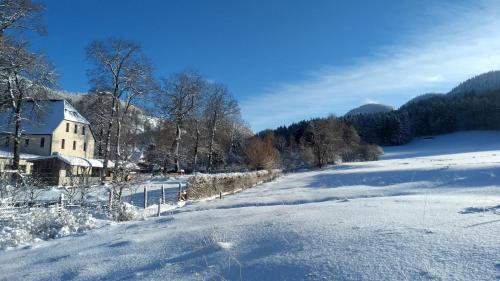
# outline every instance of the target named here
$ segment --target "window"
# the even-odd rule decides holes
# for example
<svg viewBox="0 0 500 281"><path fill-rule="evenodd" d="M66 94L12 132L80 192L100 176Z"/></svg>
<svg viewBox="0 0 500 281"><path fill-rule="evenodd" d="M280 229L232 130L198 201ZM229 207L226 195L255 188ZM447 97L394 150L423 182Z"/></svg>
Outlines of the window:
<svg viewBox="0 0 500 281"><path fill-rule="evenodd" d="M28 147L29 145L29 139L25 139L25 146Z"/></svg>
<svg viewBox="0 0 500 281"><path fill-rule="evenodd" d="M44 147L45 145L45 137L42 137L40 140L40 147Z"/></svg>
<svg viewBox="0 0 500 281"><path fill-rule="evenodd" d="M73 150L76 150L76 141L73 141Z"/></svg>
<svg viewBox="0 0 500 281"><path fill-rule="evenodd" d="M83 147L83 151L86 151L87 149L87 144L88 143L84 142Z"/></svg>
<svg viewBox="0 0 500 281"><path fill-rule="evenodd" d="M69 132L70 128L70 124L68 121L66 124L66 132Z"/></svg>
<svg viewBox="0 0 500 281"><path fill-rule="evenodd" d="M75 135L76 134L78 130L78 127L75 123L74 130Z"/></svg>
<svg viewBox="0 0 500 281"><path fill-rule="evenodd" d="M61 144L61 149L64 149L65 147L65 139L62 139Z"/></svg>
<svg viewBox="0 0 500 281"><path fill-rule="evenodd" d="M82 135L85 135L85 131L86 127L84 125L82 128Z"/></svg>

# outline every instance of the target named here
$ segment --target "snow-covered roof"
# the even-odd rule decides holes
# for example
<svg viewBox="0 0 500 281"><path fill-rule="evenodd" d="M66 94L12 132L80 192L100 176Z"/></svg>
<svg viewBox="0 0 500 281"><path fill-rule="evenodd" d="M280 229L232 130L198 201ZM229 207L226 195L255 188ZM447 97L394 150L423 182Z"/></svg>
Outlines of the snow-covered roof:
<svg viewBox="0 0 500 281"><path fill-rule="evenodd" d="M143 162L145 158L144 151L141 149L135 149L131 154L128 159L129 162L136 163Z"/></svg>
<svg viewBox="0 0 500 281"><path fill-rule="evenodd" d="M66 156L67 155L58 154L54 154L56 155L46 156L41 156L34 158L30 159L30 161L37 161L51 159L58 159L62 161L71 166L90 167L102 168L103 166L104 161L100 159L90 159L82 157ZM108 165L109 169L114 167L114 163L113 162L108 160Z"/></svg>
<svg viewBox="0 0 500 281"><path fill-rule="evenodd" d="M13 158L13 151L11 150L6 150L6 148L2 148L1 150L0 148L0 158ZM31 159L36 158L41 156L39 155L25 153L21 153L20 156L21 159Z"/></svg>
<svg viewBox="0 0 500 281"><path fill-rule="evenodd" d="M128 162L121 162L120 165L122 167L129 170L139 170L140 168L136 163Z"/></svg>
<svg viewBox="0 0 500 281"><path fill-rule="evenodd" d="M24 119L22 123L23 134L51 134L63 120L71 121L89 125L90 123L69 103L63 99L55 99L51 100L44 100L35 102L25 102L22 108L23 116ZM7 111L0 114L0 132L11 133L14 131L13 116L13 111Z"/></svg>

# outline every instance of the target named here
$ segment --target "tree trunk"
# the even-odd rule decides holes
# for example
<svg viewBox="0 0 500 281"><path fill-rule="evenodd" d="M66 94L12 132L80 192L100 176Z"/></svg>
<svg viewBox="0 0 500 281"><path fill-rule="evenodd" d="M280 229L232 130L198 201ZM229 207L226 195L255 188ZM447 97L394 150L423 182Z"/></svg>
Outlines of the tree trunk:
<svg viewBox="0 0 500 281"><path fill-rule="evenodd" d="M318 167L321 168L322 168L323 164L323 162L321 150L319 146L316 148L316 152L318 163Z"/></svg>
<svg viewBox="0 0 500 281"><path fill-rule="evenodd" d="M101 126L100 132L98 138L98 155L99 157L103 157L103 147L102 149L103 143L102 144L103 140L104 130Z"/></svg>
<svg viewBox="0 0 500 281"><path fill-rule="evenodd" d="M21 142L22 130L21 126L22 118L21 113L22 115L22 103L23 95L21 91L18 96L16 103L15 113L14 115L15 121L14 144L14 157L12 161L12 169L15 170L19 170L19 165L21 153Z"/></svg>
<svg viewBox="0 0 500 281"><path fill-rule="evenodd" d="M15 130L14 137L13 158L13 162L12 166L13 170L18 170L19 168L20 156L20 145L22 134L21 122L22 122L21 114L22 108L22 94L20 94L18 100L16 101L15 116Z"/></svg>
<svg viewBox="0 0 500 281"><path fill-rule="evenodd" d="M110 146L111 132L113 125L115 110L116 99L117 98L113 97L112 105L112 109L111 116L108 123L108 129L106 133L105 142L104 154L103 161L103 169L101 175L101 184L103 184L108 170L108 161L110 150Z"/></svg>
<svg viewBox="0 0 500 281"><path fill-rule="evenodd" d="M199 138L200 134L199 127L199 123L198 119L196 119L195 124L196 135L195 140L194 152L193 167L193 171L196 172L197 170L198 153L199 147Z"/></svg>
<svg viewBox="0 0 500 281"><path fill-rule="evenodd" d="M230 139L230 143L228 151L228 160L226 166L226 168L231 161L232 163L233 158L232 155L234 147L235 135L236 128L235 128L233 124L231 127Z"/></svg>
<svg viewBox="0 0 500 281"><path fill-rule="evenodd" d="M181 136L181 127L180 122L177 122L176 129L176 137L172 146L173 150L175 168L175 172L178 172L180 169L179 156L179 152Z"/></svg>
<svg viewBox="0 0 500 281"><path fill-rule="evenodd" d="M208 171L210 172L212 169L213 157L214 143L216 130L217 112L214 112L214 115L212 124L210 141L209 146L208 165Z"/></svg>
<svg viewBox="0 0 500 281"><path fill-rule="evenodd" d="M119 115L118 108L116 113L117 125L117 134L115 144L115 155L114 159L115 164L114 169L113 179L116 180L118 176L119 164L120 159L121 161L121 152L120 148L121 136L121 131L122 123L120 118Z"/></svg>
<svg viewBox="0 0 500 281"><path fill-rule="evenodd" d="M22 132L22 127L21 129L22 123L22 111L23 91L19 91L19 95L15 96L13 85L14 82L10 76L8 82L9 93L12 99L12 105L14 109L15 127L14 136L13 155L12 170L19 170L20 154L20 143ZM20 177L18 173L14 174L13 182L17 185L20 181ZM17 83L17 77L16 80Z"/></svg>

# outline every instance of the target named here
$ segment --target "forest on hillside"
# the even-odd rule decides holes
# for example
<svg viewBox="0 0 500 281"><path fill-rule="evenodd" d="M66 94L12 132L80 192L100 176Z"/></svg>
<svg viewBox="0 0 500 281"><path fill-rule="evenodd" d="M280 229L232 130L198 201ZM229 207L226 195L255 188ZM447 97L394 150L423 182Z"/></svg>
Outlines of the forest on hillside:
<svg viewBox="0 0 500 281"><path fill-rule="evenodd" d="M473 89L459 94L433 95L426 98L408 102L397 110L385 113L365 114L344 117L343 120L354 127L365 142L380 145L401 145L409 142L415 137L444 134L458 131L471 130L500 130L500 89L477 93Z"/></svg>

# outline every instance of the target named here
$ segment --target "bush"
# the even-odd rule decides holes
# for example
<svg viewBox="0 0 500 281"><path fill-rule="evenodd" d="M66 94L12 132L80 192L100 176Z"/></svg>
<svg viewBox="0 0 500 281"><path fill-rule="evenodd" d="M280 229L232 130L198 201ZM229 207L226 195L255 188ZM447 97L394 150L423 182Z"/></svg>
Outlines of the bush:
<svg viewBox="0 0 500 281"><path fill-rule="evenodd" d="M254 137L246 146L244 151L246 164L253 169L275 169L279 167L280 158L278 150L273 146L272 139L271 137L265 137L263 140L259 137Z"/></svg>
<svg viewBox="0 0 500 281"><path fill-rule="evenodd" d="M379 156L383 154L383 151L381 147L377 145L362 145L360 148L360 153L363 160L368 161L375 161L379 159Z"/></svg>
<svg viewBox="0 0 500 281"><path fill-rule="evenodd" d="M112 219L116 220L117 221L128 221L144 219L144 213L136 207L130 204L125 202L121 202L120 205L115 208L111 214Z"/></svg>
<svg viewBox="0 0 500 281"><path fill-rule="evenodd" d="M72 234L79 233L96 227L95 219L91 215L84 213L73 213L62 208L59 212L54 208L32 208L26 213L22 214L18 214L12 219L7 222L0 230L0 249L8 247L13 247L41 239L45 240L55 238L67 236Z"/></svg>

